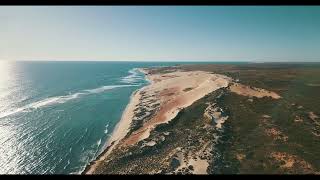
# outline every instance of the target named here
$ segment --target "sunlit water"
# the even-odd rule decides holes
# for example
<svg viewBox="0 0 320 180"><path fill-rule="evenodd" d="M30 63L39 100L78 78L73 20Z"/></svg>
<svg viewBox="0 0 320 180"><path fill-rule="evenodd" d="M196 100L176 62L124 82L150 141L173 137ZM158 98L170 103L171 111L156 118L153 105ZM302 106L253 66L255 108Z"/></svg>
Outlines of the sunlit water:
<svg viewBox="0 0 320 180"><path fill-rule="evenodd" d="M147 64L135 63L73 62L0 62L0 173L80 173L88 163L98 155L108 137L119 120L132 92L146 83L142 74L135 70L134 67L148 66Z"/></svg>

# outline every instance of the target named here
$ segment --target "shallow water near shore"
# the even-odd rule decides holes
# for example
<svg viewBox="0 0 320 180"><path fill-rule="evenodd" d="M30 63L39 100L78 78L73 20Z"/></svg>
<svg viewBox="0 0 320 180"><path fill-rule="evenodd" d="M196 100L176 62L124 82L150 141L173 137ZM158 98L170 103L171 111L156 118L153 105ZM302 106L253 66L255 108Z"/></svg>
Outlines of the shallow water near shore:
<svg viewBox="0 0 320 180"><path fill-rule="evenodd" d="M178 64L187 64L180 62L145 63L131 62L0 62L0 69L0 169L0 174L8 173L29 174L58 174L81 173L88 163L96 158L103 149L105 143L120 119L122 113L129 101L131 93L149 83L145 80L143 73L139 72L135 68L155 66L170 66Z"/></svg>

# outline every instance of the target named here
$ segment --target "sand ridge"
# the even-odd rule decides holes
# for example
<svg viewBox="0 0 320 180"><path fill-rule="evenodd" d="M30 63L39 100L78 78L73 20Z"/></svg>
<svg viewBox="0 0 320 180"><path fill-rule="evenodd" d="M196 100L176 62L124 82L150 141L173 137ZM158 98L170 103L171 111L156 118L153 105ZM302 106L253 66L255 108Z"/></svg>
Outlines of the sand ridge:
<svg viewBox="0 0 320 180"><path fill-rule="evenodd" d="M259 88L247 86L239 83L233 83L230 87L230 91L243 96L255 97L259 98L266 97L270 97L274 99L278 99L282 97L281 96L274 92Z"/></svg>
<svg viewBox="0 0 320 180"><path fill-rule="evenodd" d="M189 106L195 101L200 99L209 93L216 90L220 88L227 87L231 79L226 76L199 71L188 71L186 72L179 71L163 74L149 75L149 79L152 81L151 85L145 87L144 91L148 94L154 94L155 100L159 101L160 105L159 109L151 119L143 124L143 126L134 132L128 137L123 140L122 145L126 146L129 145L133 145L140 141L149 137L150 132L156 125L168 122L176 116L180 110ZM188 88L190 89L187 91L183 91Z"/></svg>

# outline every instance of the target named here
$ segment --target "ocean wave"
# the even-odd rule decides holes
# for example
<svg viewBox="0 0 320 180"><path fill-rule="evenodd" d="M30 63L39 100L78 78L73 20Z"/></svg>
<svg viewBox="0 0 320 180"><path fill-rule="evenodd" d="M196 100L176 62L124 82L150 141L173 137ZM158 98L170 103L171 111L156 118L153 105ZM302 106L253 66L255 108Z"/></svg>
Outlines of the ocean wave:
<svg viewBox="0 0 320 180"><path fill-rule="evenodd" d="M91 94L92 94L104 92L104 91L116 88L125 87L139 86L139 84L132 84L130 85L117 85L103 86L99 88L87 90L85 90L83 91Z"/></svg>
<svg viewBox="0 0 320 180"><path fill-rule="evenodd" d="M41 108L49 106L58 104L62 104L68 101L79 98L79 97L87 95L101 93L105 91L117 88L125 87L138 86L140 85L138 84L132 84L128 85L115 85L103 86L98 88L92 89L83 90L79 92L76 93L63 96L50 97L27 105L19 108L10 109L10 110L4 112L0 112L0 118L2 118L21 112L28 112L32 110Z"/></svg>
<svg viewBox="0 0 320 180"><path fill-rule="evenodd" d="M106 135L108 132L108 128L109 124L108 124L104 127L106 128L104 132Z"/></svg>
<svg viewBox="0 0 320 180"><path fill-rule="evenodd" d="M95 151L94 157L95 157L99 154L101 153L99 151L101 150L100 147L100 146L102 142L102 139L99 139L96 143L96 153Z"/></svg>
<svg viewBox="0 0 320 180"><path fill-rule="evenodd" d="M65 165L63 169L66 169L70 164L70 160L68 160L66 165Z"/></svg>
<svg viewBox="0 0 320 180"><path fill-rule="evenodd" d="M75 99L86 93L75 93L70 95L64 96L60 96L48 98L45 99L34 103L29 104L26 108L37 109L45 106L57 104L61 104L73 99Z"/></svg>
<svg viewBox="0 0 320 180"><path fill-rule="evenodd" d="M98 148L101 144L102 140L100 138L97 142L97 146Z"/></svg>
<svg viewBox="0 0 320 180"><path fill-rule="evenodd" d="M79 144L82 139L83 141L83 139L86 135L88 131L88 128L86 128L84 132L85 133L82 133L81 137L80 135L77 141L76 140L75 144Z"/></svg>
<svg viewBox="0 0 320 180"><path fill-rule="evenodd" d="M138 82L144 79L139 73L138 69L137 68L133 68L135 69L132 69L128 71L129 73L129 75L122 78L121 79L120 81L123 83L127 83L129 84Z"/></svg>

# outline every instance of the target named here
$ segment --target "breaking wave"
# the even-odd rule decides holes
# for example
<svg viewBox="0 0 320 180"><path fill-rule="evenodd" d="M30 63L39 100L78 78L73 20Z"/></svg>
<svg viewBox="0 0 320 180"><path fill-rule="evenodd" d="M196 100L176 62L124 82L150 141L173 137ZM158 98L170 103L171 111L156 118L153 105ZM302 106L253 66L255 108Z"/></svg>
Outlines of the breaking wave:
<svg viewBox="0 0 320 180"><path fill-rule="evenodd" d="M140 85L138 84L131 84L129 85L112 85L99 87L99 88L84 90L81 91L76 93L63 96L58 96L46 98L42 100L28 104L28 105L18 108L13 109L3 112L0 113L0 118L2 118L21 112L28 112L31 110L37 109L48 106L57 104L61 104L71 100L76 99L82 96L93 94L101 93L105 91L117 88L125 87L138 86Z"/></svg>
<svg viewBox="0 0 320 180"><path fill-rule="evenodd" d="M105 127L104 133L107 134L108 133L108 129L109 125L108 123Z"/></svg>
<svg viewBox="0 0 320 180"><path fill-rule="evenodd" d="M135 69L132 69L128 71L129 73L129 75L122 78L121 77L121 82L124 83L135 83L144 79L144 77L143 77L139 74L139 70L137 68L133 68Z"/></svg>

